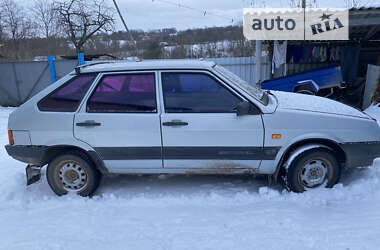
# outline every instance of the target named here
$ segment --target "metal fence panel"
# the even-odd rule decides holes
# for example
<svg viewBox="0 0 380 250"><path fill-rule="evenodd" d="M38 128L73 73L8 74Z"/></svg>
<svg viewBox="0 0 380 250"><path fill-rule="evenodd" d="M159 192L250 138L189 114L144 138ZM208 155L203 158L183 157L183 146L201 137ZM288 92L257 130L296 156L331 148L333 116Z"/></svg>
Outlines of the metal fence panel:
<svg viewBox="0 0 380 250"><path fill-rule="evenodd" d="M75 60L64 60L60 61L57 61L55 62L56 78L59 79L61 78L72 71L77 65L77 61Z"/></svg>
<svg viewBox="0 0 380 250"><path fill-rule="evenodd" d="M17 104L19 101L17 87L14 73L12 64L10 63L2 63L0 67L0 104L3 106L9 106Z"/></svg>
<svg viewBox="0 0 380 250"><path fill-rule="evenodd" d="M255 57L228 57L226 58L207 58L206 60L212 61L223 66L231 71L249 83L254 84L258 82L259 80L255 73L256 61ZM261 80L269 79L270 75L270 69L267 56L262 58L261 76Z"/></svg>
<svg viewBox="0 0 380 250"><path fill-rule="evenodd" d="M32 62L20 62L0 63L0 106L17 106L23 103L36 94L51 84L51 78L48 61L42 61ZM253 84L257 82L258 80L255 74L255 57L236 57L234 58L209 58L205 60L213 61L227 68L248 82ZM59 79L73 70L77 64L77 60L61 60L57 61L54 61L56 75L56 79ZM268 79L270 75L270 69L267 57L263 57L261 70L262 80Z"/></svg>
<svg viewBox="0 0 380 250"><path fill-rule="evenodd" d="M0 106L17 106L23 103L34 95L48 86L51 82L51 77L48 62L43 62L39 61L35 62L20 62L0 63ZM76 60L65 60L61 61L54 61L57 80L73 70L76 65Z"/></svg>
<svg viewBox="0 0 380 250"><path fill-rule="evenodd" d="M23 103L32 96L42 90L42 89L47 86L43 86L43 81L50 77L48 64L44 62L23 62L19 63L11 63L14 71L14 76L16 83L17 88L18 87L19 91L17 94L19 103Z"/></svg>

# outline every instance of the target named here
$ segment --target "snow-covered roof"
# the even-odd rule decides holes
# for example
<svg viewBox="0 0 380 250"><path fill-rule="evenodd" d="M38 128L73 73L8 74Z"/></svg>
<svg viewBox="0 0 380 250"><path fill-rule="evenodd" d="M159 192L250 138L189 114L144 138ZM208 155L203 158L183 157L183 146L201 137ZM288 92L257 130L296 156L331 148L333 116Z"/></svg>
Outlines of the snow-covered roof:
<svg viewBox="0 0 380 250"><path fill-rule="evenodd" d="M112 61L96 62L92 64L87 64L80 67L80 73L84 73L110 71L136 70L151 70L174 69L210 69L216 64L213 62L201 60L181 59L166 59L164 60L155 60L133 61Z"/></svg>

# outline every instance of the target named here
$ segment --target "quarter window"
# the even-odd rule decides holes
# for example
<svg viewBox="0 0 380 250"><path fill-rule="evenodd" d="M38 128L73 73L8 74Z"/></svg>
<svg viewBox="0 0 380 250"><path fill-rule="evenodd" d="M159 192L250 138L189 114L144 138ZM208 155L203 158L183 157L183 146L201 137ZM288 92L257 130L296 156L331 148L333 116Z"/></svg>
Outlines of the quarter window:
<svg viewBox="0 0 380 250"><path fill-rule="evenodd" d="M206 74L200 73L162 73L162 81L165 107L165 111L169 113L177 113L181 112L188 113L233 113L237 105L241 100L212 77Z"/></svg>
<svg viewBox="0 0 380 250"><path fill-rule="evenodd" d="M95 79L96 75L81 75L74 78L59 88L43 99L38 103L38 108L42 111L65 112L74 112L78 107L80 102L86 93L94 79Z"/></svg>
<svg viewBox="0 0 380 250"><path fill-rule="evenodd" d="M140 112L155 112L157 111L155 87L155 78L153 73L147 74L134 74L112 75L103 77L88 101L87 106L87 112L115 112L124 113L133 112L131 113Z"/></svg>

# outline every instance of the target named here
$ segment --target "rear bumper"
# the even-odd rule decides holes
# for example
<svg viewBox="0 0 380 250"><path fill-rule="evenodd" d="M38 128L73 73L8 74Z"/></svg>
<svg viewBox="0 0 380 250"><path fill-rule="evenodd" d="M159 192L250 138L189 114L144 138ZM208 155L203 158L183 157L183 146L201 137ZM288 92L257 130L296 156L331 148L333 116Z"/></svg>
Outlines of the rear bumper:
<svg viewBox="0 0 380 250"><path fill-rule="evenodd" d="M5 148L8 154L13 158L20 161L28 164L40 166L44 165L44 156L46 151L48 147L46 146L24 145L6 145Z"/></svg>
<svg viewBox="0 0 380 250"><path fill-rule="evenodd" d="M364 142L346 143L340 144L341 147L344 151L346 155L346 167L348 168L359 167L369 166L373 164L373 160L376 158L380 157L380 141L375 141L371 142Z"/></svg>
<svg viewBox="0 0 380 250"><path fill-rule="evenodd" d="M58 154L65 151L66 149L65 145L57 146L52 148L48 146L36 145L6 145L5 148L8 154L13 158L19 161L26 163L30 165L41 166L41 167L45 165ZM87 155L93 162L98 170L103 174L107 174L109 173L102 160L95 151L87 151ZM70 148L70 150L74 149Z"/></svg>

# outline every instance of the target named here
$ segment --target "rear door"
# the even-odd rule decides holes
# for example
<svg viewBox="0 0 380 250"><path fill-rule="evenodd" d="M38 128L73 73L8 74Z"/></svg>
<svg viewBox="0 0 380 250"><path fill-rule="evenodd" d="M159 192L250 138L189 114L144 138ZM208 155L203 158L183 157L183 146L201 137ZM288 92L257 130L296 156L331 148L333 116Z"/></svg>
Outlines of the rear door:
<svg viewBox="0 0 380 250"><path fill-rule="evenodd" d="M127 169L162 168L161 145L160 114L158 105L157 82L157 76L155 72L145 72L107 73L102 75L78 113L75 115L74 124L74 134L76 138L87 143L96 150L104 161L106 166L111 172L118 173L123 173L128 172Z"/></svg>
<svg viewBox="0 0 380 250"><path fill-rule="evenodd" d="M161 71L162 104L164 108L161 118L164 168L195 169L210 169L216 172L224 171L228 172L232 169L250 168L255 169L259 167L261 159L265 158L263 146L263 139L264 133L261 115L236 116L236 105L245 99L226 84L208 71Z"/></svg>

